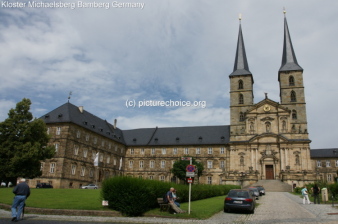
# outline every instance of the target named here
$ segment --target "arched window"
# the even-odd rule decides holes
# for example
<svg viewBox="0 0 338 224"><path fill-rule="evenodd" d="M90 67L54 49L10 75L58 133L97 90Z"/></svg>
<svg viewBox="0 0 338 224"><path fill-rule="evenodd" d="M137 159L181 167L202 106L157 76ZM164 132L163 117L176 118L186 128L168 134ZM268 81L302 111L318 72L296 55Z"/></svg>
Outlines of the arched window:
<svg viewBox="0 0 338 224"><path fill-rule="evenodd" d="M238 82L238 89L243 89L243 82L244 81L240 80Z"/></svg>
<svg viewBox="0 0 338 224"><path fill-rule="evenodd" d="M295 85L294 78L295 77L291 76L289 78L289 86L294 86Z"/></svg>
<svg viewBox="0 0 338 224"><path fill-rule="evenodd" d="M242 112L240 112L239 120L242 121L244 121L244 113Z"/></svg>
<svg viewBox="0 0 338 224"><path fill-rule="evenodd" d="M291 102L296 102L297 101L296 98L296 93L293 91L292 90L290 95L291 97Z"/></svg>
<svg viewBox="0 0 338 224"><path fill-rule="evenodd" d="M239 104L244 104L244 99L243 94L239 94Z"/></svg>
<svg viewBox="0 0 338 224"><path fill-rule="evenodd" d="M293 120L297 119L297 114L296 110L292 110L292 118Z"/></svg>

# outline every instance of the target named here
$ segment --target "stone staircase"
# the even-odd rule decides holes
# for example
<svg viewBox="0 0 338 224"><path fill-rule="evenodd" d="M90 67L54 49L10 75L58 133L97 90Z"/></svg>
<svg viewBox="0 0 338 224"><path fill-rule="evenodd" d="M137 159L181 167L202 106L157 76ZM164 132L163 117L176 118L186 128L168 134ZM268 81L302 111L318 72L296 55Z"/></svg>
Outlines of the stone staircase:
<svg viewBox="0 0 338 224"><path fill-rule="evenodd" d="M250 185L251 186L259 186L259 185L264 187L266 192L292 192L292 186L279 180L260 180L254 184ZM248 185L247 187L249 187Z"/></svg>

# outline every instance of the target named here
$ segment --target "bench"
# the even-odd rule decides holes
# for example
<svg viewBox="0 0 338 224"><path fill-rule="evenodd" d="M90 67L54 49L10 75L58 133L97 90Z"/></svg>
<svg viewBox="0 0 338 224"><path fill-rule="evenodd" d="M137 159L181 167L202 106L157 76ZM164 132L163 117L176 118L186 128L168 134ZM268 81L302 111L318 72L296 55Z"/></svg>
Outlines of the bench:
<svg viewBox="0 0 338 224"><path fill-rule="evenodd" d="M160 211L162 212L163 211L168 211L170 206L169 204L164 202L163 198L157 198L157 201L160 207Z"/></svg>

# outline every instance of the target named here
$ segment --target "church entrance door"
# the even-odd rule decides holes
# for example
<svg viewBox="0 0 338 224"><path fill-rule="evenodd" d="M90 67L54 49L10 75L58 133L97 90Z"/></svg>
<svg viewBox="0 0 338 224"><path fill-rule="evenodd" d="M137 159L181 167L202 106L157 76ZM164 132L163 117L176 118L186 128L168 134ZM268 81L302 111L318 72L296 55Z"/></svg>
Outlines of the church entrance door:
<svg viewBox="0 0 338 224"><path fill-rule="evenodd" d="M266 174L266 179L274 179L274 176L273 165L267 165L265 166Z"/></svg>

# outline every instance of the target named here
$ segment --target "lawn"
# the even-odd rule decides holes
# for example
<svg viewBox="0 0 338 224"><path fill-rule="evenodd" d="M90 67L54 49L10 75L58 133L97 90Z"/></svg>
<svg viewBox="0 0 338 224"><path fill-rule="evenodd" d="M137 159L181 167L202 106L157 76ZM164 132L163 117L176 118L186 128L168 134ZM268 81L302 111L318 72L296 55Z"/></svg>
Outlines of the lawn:
<svg viewBox="0 0 338 224"><path fill-rule="evenodd" d="M31 207L57 209L67 209L90 210L109 210L108 208L102 206L102 200L100 197L100 190L78 189L31 189L31 196L26 201L26 207ZM223 209L224 201L224 196L220 196L207 199L195 201L191 202L191 214L186 213L180 214L170 214L167 212L160 212L159 208L154 209L149 211L144 214L146 216L162 216L182 218L207 219ZM14 196L12 192L12 188L0 188L0 203L11 204ZM186 211L188 211L188 203L182 203L181 208Z"/></svg>

